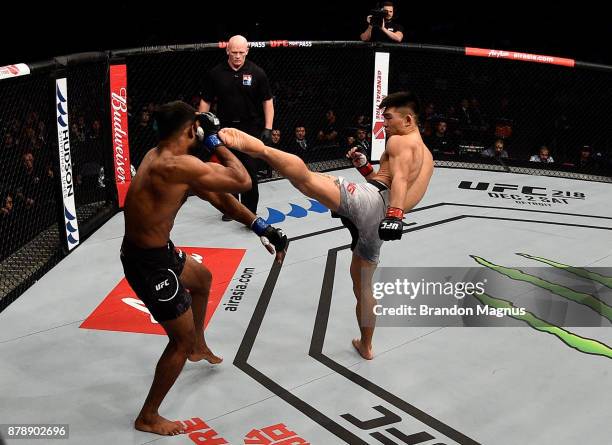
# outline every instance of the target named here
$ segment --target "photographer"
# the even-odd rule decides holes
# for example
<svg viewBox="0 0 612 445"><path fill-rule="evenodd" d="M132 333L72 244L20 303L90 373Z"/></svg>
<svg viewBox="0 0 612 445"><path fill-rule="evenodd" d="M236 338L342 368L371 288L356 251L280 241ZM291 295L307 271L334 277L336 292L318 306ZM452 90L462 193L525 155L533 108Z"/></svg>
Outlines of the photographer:
<svg viewBox="0 0 612 445"><path fill-rule="evenodd" d="M385 1L381 9L372 10L370 15L367 16L368 28L360 35L361 41L401 43L403 37L403 27L399 24L393 21L394 9L393 3L389 1Z"/></svg>

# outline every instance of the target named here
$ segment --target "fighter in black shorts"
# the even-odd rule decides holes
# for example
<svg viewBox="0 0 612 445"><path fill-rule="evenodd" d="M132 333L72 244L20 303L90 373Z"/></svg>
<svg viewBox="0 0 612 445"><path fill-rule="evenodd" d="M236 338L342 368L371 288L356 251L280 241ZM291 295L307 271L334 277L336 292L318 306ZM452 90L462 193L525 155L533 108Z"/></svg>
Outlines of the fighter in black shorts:
<svg viewBox="0 0 612 445"><path fill-rule="evenodd" d="M168 241L167 245L162 247L143 249L132 243L125 237L121 249L121 258L126 278L135 292L144 303L155 320L159 322L176 319L190 307L192 301L190 293L186 291L179 279L182 273L186 260L186 254L179 249L174 247L173 241Z"/></svg>
<svg viewBox="0 0 612 445"><path fill-rule="evenodd" d="M288 240L280 230L268 225L236 200L230 193L248 190L251 186L249 176L242 165L217 137L218 119L210 113L196 114L196 110L186 103L178 101L161 106L155 114L160 143L146 154L129 188L124 207L125 235L121 249L121 258L127 280L153 316L163 327L170 339L157 365L152 386L135 423L137 429L164 435L173 435L183 432L181 426L160 416L157 410L165 396L174 383L186 360L197 361L204 359L212 363L219 363L223 360L212 353L206 343L203 330L206 308L212 277L208 269L175 247L170 240L170 233L177 213L189 192L207 200L225 214L251 227L271 253L276 252L277 261L282 261ZM202 162L196 155L202 149L213 151L220 164Z"/></svg>

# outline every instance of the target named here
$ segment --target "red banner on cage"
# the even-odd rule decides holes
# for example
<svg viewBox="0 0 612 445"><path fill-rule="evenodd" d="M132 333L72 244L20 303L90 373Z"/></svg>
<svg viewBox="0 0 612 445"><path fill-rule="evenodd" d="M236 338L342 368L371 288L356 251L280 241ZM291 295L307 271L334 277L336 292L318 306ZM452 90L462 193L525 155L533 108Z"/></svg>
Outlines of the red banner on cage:
<svg viewBox="0 0 612 445"><path fill-rule="evenodd" d="M465 47L465 53L467 56L471 56L493 58L499 58L520 61L539 63L557 65L571 67L575 67L575 60L571 59L542 55L500 50Z"/></svg>
<svg viewBox="0 0 612 445"><path fill-rule="evenodd" d="M129 151L128 131L127 94L127 69L125 64L110 66L110 91L111 95L110 120L112 135L114 168L115 172L115 179L118 196L119 207L123 207L125 199L131 180L131 167Z"/></svg>

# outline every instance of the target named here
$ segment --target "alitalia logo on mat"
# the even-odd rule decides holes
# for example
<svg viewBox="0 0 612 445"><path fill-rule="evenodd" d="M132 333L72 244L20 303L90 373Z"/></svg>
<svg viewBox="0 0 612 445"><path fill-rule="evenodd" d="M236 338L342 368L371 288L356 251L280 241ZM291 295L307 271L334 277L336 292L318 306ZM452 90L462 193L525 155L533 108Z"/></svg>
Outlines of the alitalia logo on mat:
<svg viewBox="0 0 612 445"><path fill-rule="evenodd" d="M531 274L526 273L519 269L496 264L479 256L470 255L477 263L497 273L513 280L524 282L549 292L573 304L585 306L612 323L612 307L596 295L590 293L578 291L558 283L552 282ZM510 317L523 322L540 332L553 335L568 346L582 353L596 355L612 359L612 348L606 344L598 340L580 335L536 316L531 312L527 311L522 315L509 315ZM519 256L545 264L566 274L576 276L594 285L599 284L612 290L612 277L593 272L586 269L565 264L556 261L523 253L517 253ZM516 306L510 301L485 293L478 293L473 296L483 304L500 309L510 309Z"/></svg>

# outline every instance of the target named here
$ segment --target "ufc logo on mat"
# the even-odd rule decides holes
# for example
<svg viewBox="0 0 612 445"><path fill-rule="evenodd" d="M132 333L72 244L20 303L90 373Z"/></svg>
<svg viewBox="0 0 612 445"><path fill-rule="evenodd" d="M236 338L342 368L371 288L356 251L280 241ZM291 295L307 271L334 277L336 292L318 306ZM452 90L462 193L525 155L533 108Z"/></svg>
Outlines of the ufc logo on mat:
<svg viewBox="0 0 612 445"><path fill-rule="evenodd" d="M379 405L372 408L382 414L383 416L367 420L361 420L350 414L344 414L340 416L361 430L373 430L388 426L402 421L401 417L393 412L382 406ZM370 435L381 443L389 445L401 445L399 444L415 445L435 439L432 435L424 431L408 435L395 428L387 428L383 430L401 441L397 442L391 439L380 431L371 432ZM445 445L441 443L434 445Z"/></svg>

